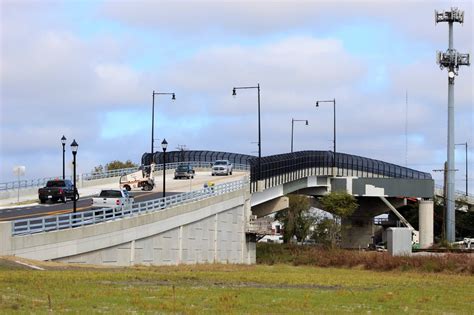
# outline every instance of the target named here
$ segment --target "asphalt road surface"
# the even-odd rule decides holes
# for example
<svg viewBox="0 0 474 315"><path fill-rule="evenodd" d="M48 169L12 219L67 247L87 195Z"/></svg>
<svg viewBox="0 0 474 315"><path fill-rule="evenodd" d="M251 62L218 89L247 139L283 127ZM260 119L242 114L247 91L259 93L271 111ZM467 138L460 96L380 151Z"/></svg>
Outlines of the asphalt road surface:
<svg viewBox="0 0 474 315"><path fill-rule="evenodd" d="M42 216L55 215L73 212L73 201L54 203L48 201L47 203L23 207L16 207L0 209L0 221L7 221L37 217ZM166 183L166 196L177 194L188 191L201 189L205 183L211 181L217 184L225 182L239 180L245 173L234 173L234 175L228 176L211 177L206 171L202 173L197 173L194 179L185 180L187 179L174 180L171 174L167 174ZM162 197L162 177L155 177L155 189L149 192L139 191L132 191L131 194L134 198L136 202L142 202L155 199ZM92 197L84 197L77 200L77 212L90 210L92 205Z"/></svg>

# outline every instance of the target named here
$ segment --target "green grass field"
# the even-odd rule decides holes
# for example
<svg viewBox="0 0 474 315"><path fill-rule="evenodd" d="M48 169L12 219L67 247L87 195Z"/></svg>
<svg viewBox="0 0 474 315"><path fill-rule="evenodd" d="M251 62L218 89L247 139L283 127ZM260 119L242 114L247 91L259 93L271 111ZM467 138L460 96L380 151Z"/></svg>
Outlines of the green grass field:
<svg viewBox="0 0 474 315"><path fill-rule="evenodd" d="M474 312L474 277L470 275L459 275L442 273L384 272L353 269L320 268L311 266L269 265L244 266L240 265L208 265L161 267L143 267L108 269L78 268L41 271L18 269L8 264L0 268L0 313L28 313L69 312L85 314L94 313L155 313L220 314L243 313L257 314L266 313L344 313L348 312L371 313L453 313L466 314Z"/></svg>

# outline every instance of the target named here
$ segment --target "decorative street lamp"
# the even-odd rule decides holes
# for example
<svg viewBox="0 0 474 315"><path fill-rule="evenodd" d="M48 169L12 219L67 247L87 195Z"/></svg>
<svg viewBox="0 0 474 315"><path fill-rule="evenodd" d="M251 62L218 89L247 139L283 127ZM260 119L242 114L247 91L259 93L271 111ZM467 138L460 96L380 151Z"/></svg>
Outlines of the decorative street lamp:
<svg viewBox="0 0 474 315"><path fill-rule="evenodd" d="M161 93L153 91L152 96L152 117L151 144L151 152L153 155L154 151L154 115L155 95L170 95L172 96L172 100L176 100L175 93Z"/></svg>
<svg viewBox="0 0 474 315"><path fill-rule="evenodd" d="M166 183L166 151L168 144L166 140L167 139L164 139L161 144L163 151L163 197L165 197L166 191L165 193Z"/></svg>
<svg viewBox="0 0 474 315"><path fill-rule="evenodd" d="M336 167L336 123L336 100L334 99L332 100L328 100L316 101L316 107L319 107L319 103L333 103L333 152L334 156L333 163L333 169L337 168Z"/></svg>
<svg viewBox="0 0 474 315"><path fill-rule="evenodd" d="M232 96L233 94L234 98L237 94L236 95L236 90L241 89L257 89L258 95L258 157L257 184L257 192L258 190L258 182L261 178L261 133L260 104L260 86L258 83L257 86L239 87L234 87Z"/></svg>
<svg viewBox="0 0 474 315"><path fill-rule="evenodd" d="M293 149L294 135L294 122L305 122L306 127L307 126L309 125L308 120L303 120L293 119L292 117L292 121L291 138L291 153L293 153Z"/></svg>
<svg viewBox="0 0 474 315"><path fill-rule="evenodd" d="M66 140L67 140L65 136L63 135L61 139L62 147L63 150L62 151L63 155L61 156L63 157L62 162L62 177L64 181L65 179L65 148Z"/></svg>
<svg viewBox="0 0 474 315"><path fill-rule="evenodd" d="M73 213L76 213L77 205L76 194L77 196L76 190L77 192L76 179L76 156L78 148L78 144L76 143L75 138L71 144L71 148L73 156L73 182L74 190L73 195L74 193L73 200Z"/></svg>

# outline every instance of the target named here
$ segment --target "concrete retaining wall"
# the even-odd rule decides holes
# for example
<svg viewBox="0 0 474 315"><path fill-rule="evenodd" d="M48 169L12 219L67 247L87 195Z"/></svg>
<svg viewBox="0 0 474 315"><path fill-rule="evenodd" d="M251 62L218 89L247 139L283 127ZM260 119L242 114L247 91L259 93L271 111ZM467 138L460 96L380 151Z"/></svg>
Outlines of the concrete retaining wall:
<svg viewBox="0 0 474 315"><path fill-rule="evenodd" d="M35 196L37 199L38 191L39 187L35 187L33 188L28 188L20 189L19 194L19 200L21 201L26 200L25 197L28 196L28 199L32 199ZM0 200L15 198L15 202L18 195L18 190L8 190L4 191L0 191Z"/></svg>
<svg viewBox="0 0 474 315"><path fill-rule="evenodd" d="M85 181L81 180L77 182L78 188L88 187L101 185L112 184L116 184L117 188L119 185L119 181L120 177L108 177L110 178L106 178L91 180Z"/></svg>
<svg viewBox="0 0 474 315"><path fill-rule="evenodd" d="M255 264L255 244L246 238L245 229L250 212L249 194L246 189L159 211L79 228L22 236L11 237L11 222L0 222L0 235L2 239L0 246L0 255L16 255L22 257L41 260L55 260L67 262L123 266L135 264L152 264L156 265L169 264L213 262Z"/></svg>

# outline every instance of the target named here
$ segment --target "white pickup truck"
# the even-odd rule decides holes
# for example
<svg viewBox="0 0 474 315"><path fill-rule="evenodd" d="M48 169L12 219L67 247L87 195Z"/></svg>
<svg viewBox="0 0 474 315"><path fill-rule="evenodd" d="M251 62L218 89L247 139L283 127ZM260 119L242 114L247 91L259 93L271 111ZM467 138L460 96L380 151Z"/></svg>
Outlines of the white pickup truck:
<svg viewBox="0 0 474 315"><path fill-rule="evenodd" d="M212 168L212 176L219 175L232 175L233 168L233 164L230 163L229 160L216 160L213 165Z"/></svg>
<svg viewBox="0 0 474 315"><path fill-rule="evenodd" d="M134 198L130 196L126 189L105 189L100 192L98 197L92 198L92 209L111 208L118 210L130 209L134 201Z"/></svg>

